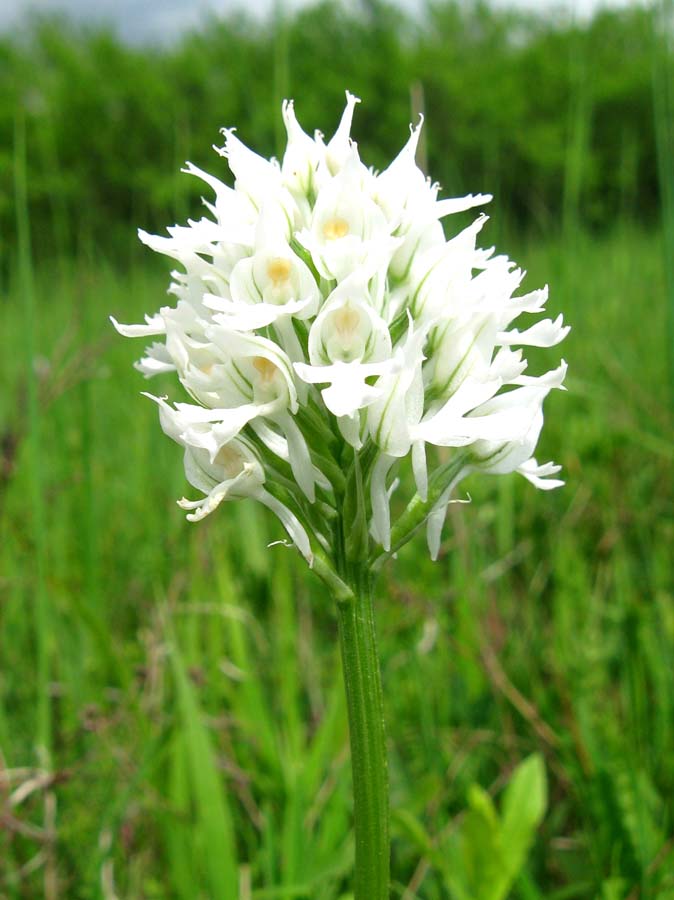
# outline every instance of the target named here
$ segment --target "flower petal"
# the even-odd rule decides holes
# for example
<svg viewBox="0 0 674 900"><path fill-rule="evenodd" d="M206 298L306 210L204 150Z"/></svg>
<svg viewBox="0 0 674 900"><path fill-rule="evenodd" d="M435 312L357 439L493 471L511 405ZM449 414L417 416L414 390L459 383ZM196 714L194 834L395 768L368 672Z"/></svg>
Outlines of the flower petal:
<svg viewBox="0 0 674 900"><path fill-rule="evenodd" d="M146 325L127 325L119 323L114 317L110 316L110 320L117 331L122 335L128 337L144 337L165 334L166 330L165 322L163 316L158 313L152 316L145 315Z"/></svg>

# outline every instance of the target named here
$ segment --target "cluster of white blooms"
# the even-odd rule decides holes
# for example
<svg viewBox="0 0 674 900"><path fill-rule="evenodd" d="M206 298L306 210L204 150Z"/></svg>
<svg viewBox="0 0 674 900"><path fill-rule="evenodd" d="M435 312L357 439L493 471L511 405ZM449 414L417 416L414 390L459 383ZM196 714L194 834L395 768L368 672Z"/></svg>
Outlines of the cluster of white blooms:
<svg viewBox="0 0 674 900"><path fill-rule="evenodd" d="M169 291L178 299L141 325L115 325L124 336L162 336L136 365L146 377L174 370L193 402L171 404L155 396L164 432L184 447L185 477L204 497L179 503L194 521L202 518L226 500L253 496L272 509L310 563L318 549L332 559L341 540L354 526L347 516L365 518L366 541L381 553L391 549L390 498L399 483L395 465L409 455L416 487L416 508L427 523L430 552L436 556L447 505L459 481L473 470L498 473L519 472L540 488L558 487L558 465L537 463L533 454L541 430L543 400L552 388L563 386L566 364L538 377L526 376L521 346L550 347L563 339L568 330L560 320L543 319L522 331L509 327L521 313L541 313L547 298L547 288L514 297L524 275L508 258L475 245L486 216L446 240L441 219L490 201L487 195L438 200L438 189L414 163L421 124L389 167L379 174L363 164L350 132L356 98L347 93L347 105L336 133L327 144L318 131L313 139L299 127L291 101L282 106L289 141L281 163L255 155L228 129L222 150L234 177L234 188L189 163L184 171L202 179L215 193L214 202L204 202L211 216L168 229L167 238L139 232L147 246L176 260L183 270L173 272ZM429 455L428 446L456 449Z"/></svg>

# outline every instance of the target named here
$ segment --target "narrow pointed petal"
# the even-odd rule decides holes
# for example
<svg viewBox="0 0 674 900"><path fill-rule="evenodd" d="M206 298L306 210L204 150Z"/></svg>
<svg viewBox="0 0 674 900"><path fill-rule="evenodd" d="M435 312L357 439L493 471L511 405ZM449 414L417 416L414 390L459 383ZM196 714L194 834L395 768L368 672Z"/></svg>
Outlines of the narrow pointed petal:
<svg viewBox="0 0 674 900"><path fill-rule="evenodd" d="M372 510L373 515L371 528L374 539L382 545L385 551L390 551L391 541L390 499L386 485L386 481L391 468L397 459L382 453L375 464L371 475L370 490Z"/></svg>
<svg viewBox="0 0 674 900"><path fill-rule="evenodd" d="M565 481L548 477L556 474L561 470L561 466L550 462L539 465L534 457L532 457L517 468L517 472L521 474L536 487L542 490L551 490L563 486Z"/></svg>
<svg viewBox="0 0 674 900"><path fill-rule="evenodd" d="M326 157L331 170L334 174L343 166L351 151L351 143L350 134L355 106L362 101L347 91L346 96L346 106L337 130L326 148Z"/></svg>
<svg viewBox="0 0 674 900"><path fill-rule="evenodd" d="M493 196L489 194L479 194L475 195L468 195L461 198L452 198L438 201L436 205L436 210L438 217L443 217L447 215L463 212L475 207L484 205L492 201Z"/></svg>
<svg viewBox="0 0 674 900"><path fill-rule="evenodd" d="M304 436L291 415L285 414L276 418L284 432L288 443L289 461L297 483L312 504L315 499L315 484L314 469L307 444Z"/></svg>
<svg viewBox="0 0 674 900"><path fill-rule="evenodd" d="M428 475L425 444L423 441L416 441L412 446L412 459L413 471L417 492L422 500L426 502L428 491Z"/></svg>
<svg viewBox="0 0 674 900"><path fill-rule="evenodd" d="M443 493L431 512L428 517L427 522L427 541L430 555L432 560L436 561L438 557L441 544L441 536L443 527L445 522L449 503L469 503L470 499L464 500L450 500L451 496L459 482L465 477L466 473L464 469L453 481Z"/></svg>
<svg viewBox="0 0 674 900"><path fill-rule="evenodd" d="M551 347L561 342L570 331L570 326L563 326L563 318L561 313L554 322L550 319L541 320L522 333L516 329L501 333L498 338L500 343L510 345L525 345L539 347Z"/></svg>
<svg viewBox="0 0 674 900"><path fill-rule="evenodd" d="M144 337L165 334L166 330L165 322L163 316L159 313L152 316L145 315L146 325L127 325L119 323L114 317L110 316L110 320L117 331L122 335L128 337Z"/></svg>
<svg viewBox="0 0 674 900"><path fill-rule="evenodd" d="M146 349L146 356L134 363L134 367L148 379L155 375L177 370L175 364L165 344L155 342Z"/></svg>
<svg viewBox="0 0 674 900"><path fill-rule="evenodd" d="M256 498L271 510L278 517L292 540L307 561L310 567L313 565L313 555L309 538L306 531L294 514L282 503L265 490L261 489Z"/></svg>

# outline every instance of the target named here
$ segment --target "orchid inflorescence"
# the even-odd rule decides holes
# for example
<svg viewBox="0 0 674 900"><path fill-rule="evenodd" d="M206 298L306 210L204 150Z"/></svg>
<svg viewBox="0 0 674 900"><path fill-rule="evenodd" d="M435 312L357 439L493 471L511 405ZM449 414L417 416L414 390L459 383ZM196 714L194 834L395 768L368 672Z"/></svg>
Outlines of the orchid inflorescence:
<svg viewBox="0 0 674 900"><path fill-rule="evenodd" d="M521 346L550 347L563 340L568 330L561 320L542 319L521 332L510 325L521 313L540 314L547 300L547 287L516 297L524 273L506 257L475 245L486 215L446 241L441 219L489 202L489 194L438 200L439 189L414 163L421 121L391 165L379 174L362 163L350 132L356 98L349 93L338 131L327 144L319 132L311 139L296 121L292 100L282 105L288 140L281 164L253 153L227 128L222 154L234 175L234 188L189 163L183 171L201 178L216 193L214 202L204 202L211 216L168 229L168 238L140 232L142 242L179 262L184 271L173 271L169 290L178 300L139 325L114 325L125 336L162 336L135 366L147 377L174 370L193 402L173 404L154 396L164 432L184 447L185 477L204 497L178 501L194 522L211 513L224 500L253 497L273 510L307 561L339 571L339 555L356 551L374 563L386 558L426 522L430 554L436 558L447 507L460 481L474 470L495 473L519 472L540 489L557 488L557 464L538 464L533 455L543 423L542 404L550 389L563 387L566 363L538 377L526 375ZM391 494L410 479L397 478L397 468L409 457L416 490L392 528L390 510Z"/></svg>

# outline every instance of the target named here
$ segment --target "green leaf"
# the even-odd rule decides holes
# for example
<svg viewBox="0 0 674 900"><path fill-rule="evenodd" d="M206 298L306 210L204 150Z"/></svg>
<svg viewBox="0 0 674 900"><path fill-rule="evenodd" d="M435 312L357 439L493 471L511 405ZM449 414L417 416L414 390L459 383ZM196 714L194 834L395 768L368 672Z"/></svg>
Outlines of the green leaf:
<svg viewBox="0 0 674 900"><path fill-rule="evenodd" d="M504 792L502 804L502 835L510 852L519 852L523 858L527 851L537 828L544 816L547 805L547 784L544 763L540 754L534 754L523 761L515 771L508 786Z"/></svg>
<svg viewBox="0 0 674 900"><path fill-rule="evenodd" d="M190 803L189 766L185 750L185 741L182 735L178 732L173 739L170 752L170 772L168 782L169 794L173 815L164 817L162 823L165 839L171 881L175 886L176 894L183 900L189 900L193 897L196 880L194 868L194 851L190 821Z"/></svg>
<svg viewBox="0 0 674 900"><path fill-rule="evenodd" d="M503 868L499 840L499 825L498 816L489 795L477 785L471 785L468 794L469 810L464 814L459 827L452 833L444 844L438 861L446 884L452 896L458 900L492 900L502 895L494 890L500 881Z"/></svg>
<svg viewBox="0 0 674 900"><path fill-rule="evenodd" d="M603 881L601 887L601 900L623 900L626 894L628 884L625 879L618 877L612 877Z"/></svg>
<svg viewBox="0 0 674 900"><path fill-rule="evenodd" d="M231 814L218 767L210 733L203 723L197 698L192 684L188 677L178 646L174 644L171 657L175 681L182 734L185 740L195 812L194 835L195 843L201 851L208 893L220 900L236 900L238 896L238 871Z"/></svg>
<svg viewBox="0 0 674 900"><path fill-rule="evenodd" d="M527 854L546 809L547 801L546 778L542 757L533 755L522 762L515 771L503 796L500 817L489 794L477 785L471 785L468 794L468 810L464 815L459 826L448 838L440 855L440 867L446 884L455 900L505 900L525 863Z"/></svg>
<svg viewBox="0 0 674 900"><path fill-rule="evenodd" d="M485 790L478 785L474 784L468 788L468 804L471 809L494 830L498 830L498 815L491 797Z"/></svg>

